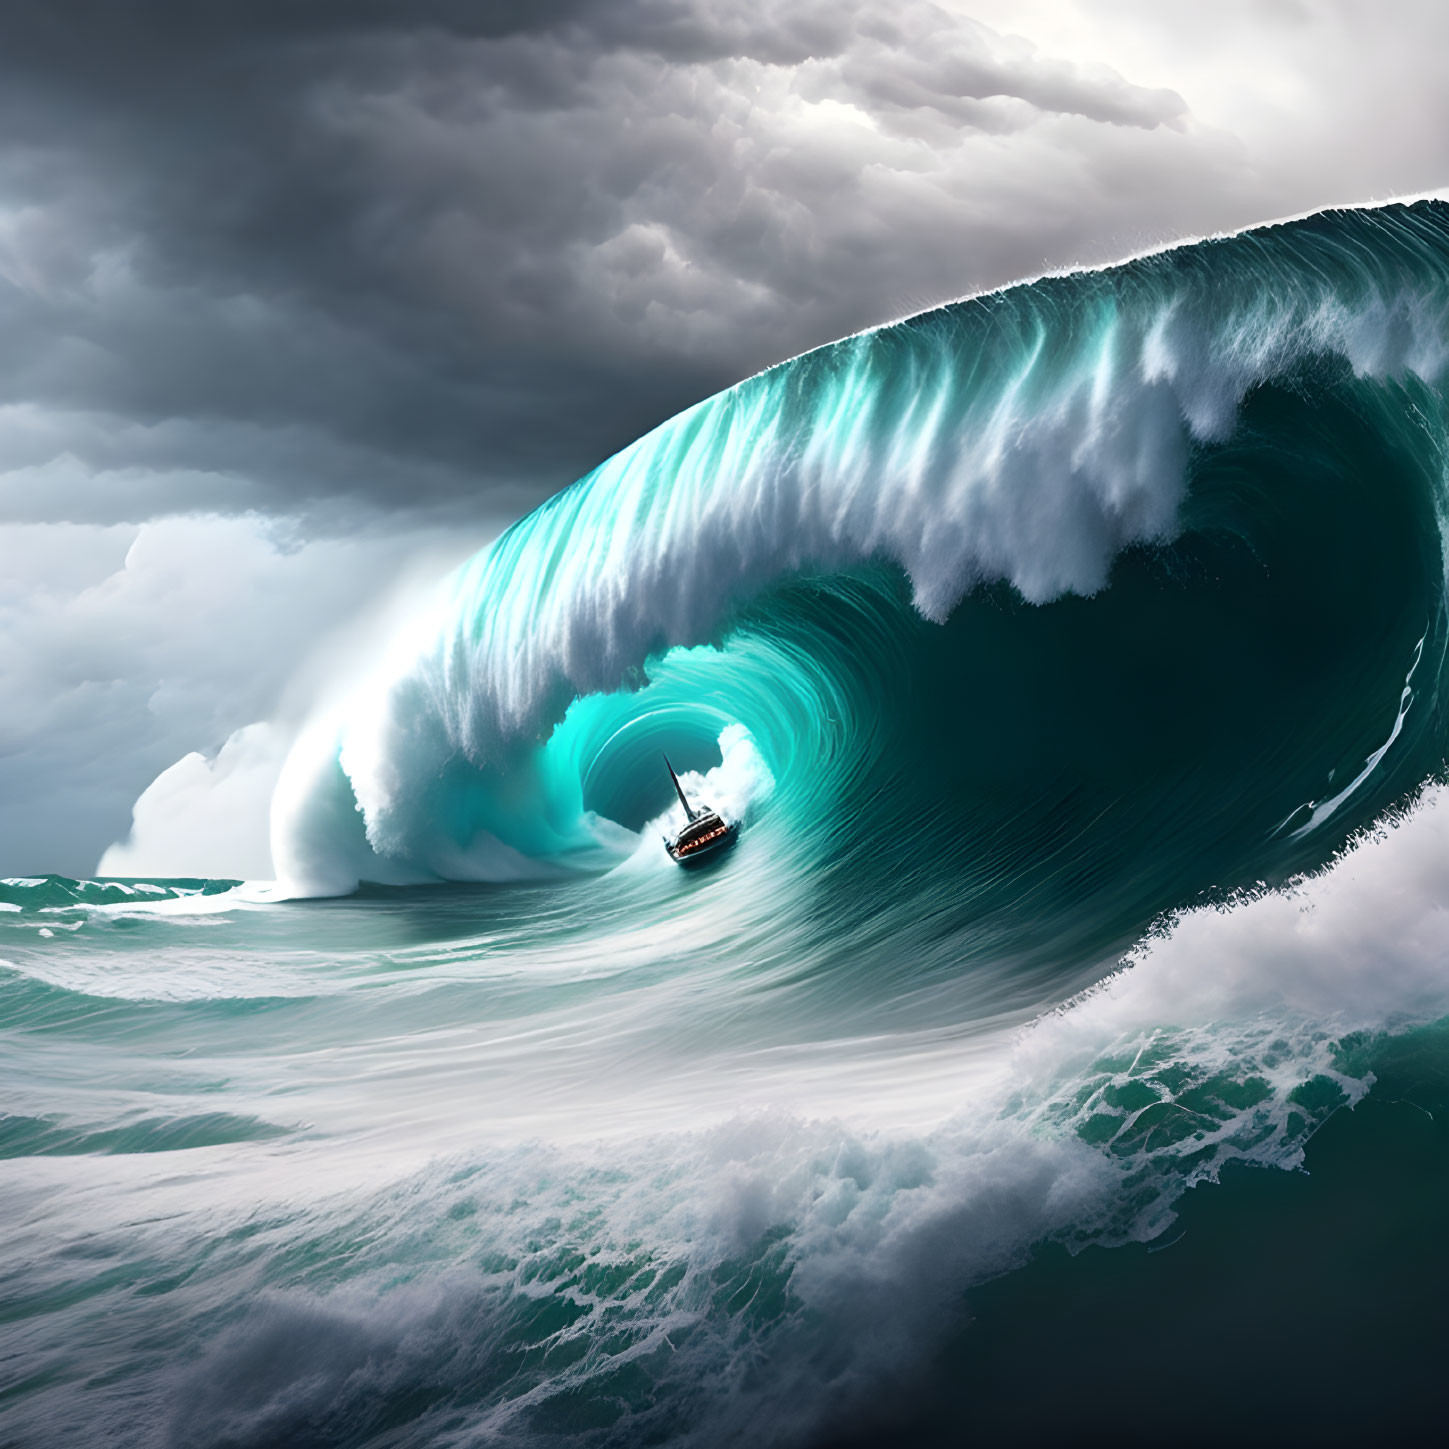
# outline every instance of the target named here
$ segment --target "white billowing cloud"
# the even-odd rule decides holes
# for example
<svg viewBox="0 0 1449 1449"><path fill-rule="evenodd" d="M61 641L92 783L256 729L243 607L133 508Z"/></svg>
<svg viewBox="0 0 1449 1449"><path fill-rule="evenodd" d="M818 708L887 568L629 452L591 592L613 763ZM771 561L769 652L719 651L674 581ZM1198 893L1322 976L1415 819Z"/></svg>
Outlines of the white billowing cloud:
<svg viewBox="0 0 1449 1449"><path fill-rule="evenodd" d="M1160 0L940 0L944 7L1021 36L1033 45L1072 55L1081 65L1113 65L1145 87L1170 86L1182 95L1196 124L1232 141L1239 162L1235 177L1182 177L1182 190L1210 182L1198 201L1208 208L1231 202L1234 188L1263 207L1250 219L1261 220L1309 209L1439 189L1449 180L1449 104L1440 59L1449 47L1449 8L1432 0L1399 0L1388 6L1369 0L1217 0L1211 5L1162 4ZM1208 225L1225 228L1243 223L1232 215Z"/></svg>
<svg viewBox="0 0 1449 1449"><path fill-rule="evenodd" d="M194 752L214 756L243 723L267 719L283 727L304 713L343 652L353 656L367 650L367 624L415 571L428 581L489 536L483 527L446 537L417 531L300 542L277 523L255 518L182 517L127 528L33 524L0 528L0 874L51 870L78 877L92 871L103 848L128 834L133 803L162 770ZM215 799L228 800L242 788L237 770L254 739L201 789L194 763L150 801L143 826L182 782L195 802L232 780Z"/></svg>
<svg viewBox="0 0 1449 1449"><path fill-rule="evenodd" d="M291 738L287 730L260 721L232 733L213 760L193 751L162 772L135 802L130 837L107 848L97 868L99 875L120 877L205 877L215 879L270 879L273 873L269 837L269 803Z"/></svg>

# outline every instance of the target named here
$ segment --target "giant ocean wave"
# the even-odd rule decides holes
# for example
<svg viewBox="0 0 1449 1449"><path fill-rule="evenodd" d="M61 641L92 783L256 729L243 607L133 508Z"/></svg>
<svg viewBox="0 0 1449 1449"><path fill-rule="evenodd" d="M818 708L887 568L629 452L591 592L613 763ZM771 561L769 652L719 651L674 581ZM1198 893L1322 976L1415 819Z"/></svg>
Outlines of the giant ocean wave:
<svg viewBox="0 0 1449 1449"><path fill-rule="evenodd" d="M384 647L372 679L303 732L272 806L278 891L176 883L143 891L38 878L0 884L0 985L11 1110L2 1131L23 1364L12 1422L27 1441L112 1423L119 1444L802 1443L882 1418L887 1442L986 1279L1032 1320L1066 1310L1022 1264L1162 1236L1190 1190L1240 1166L1296 1168L1324 1124L1394 1081L1407 1102L1439 1104L1449 1015L1449 796L1446 792L1449 206L1426 203L1324 215L977 297L831 345L763 373L669 421L522 521L448 580L424 626ZM718 869L676 872L656 839L672 803L662 749L747 829ZM957 1403L946 1391L943 1442L1021 1408ZM1272 1289L1214 1260L1248 1305ZM1225 1355L1184 1320L1185 1360Z"/></svg>
<svg viewBox="0 0 1449 1449"><path fill-rule="evenodd" d="M1222 784L1263 797L1249 755L1281 744L1295 707L1307 722L1331 715L1313 752L1294 741L1293 786L1333 797L1328 778L1387 738L1418 640L1430 653L1416 691L1433 699L1442 655L1443 408L1437 388L1449 352L1444 215L1431 206L1335 214L982 296L847 339L763 373L673 419L528 516L456 575L432 620L344 711L310 732L278 799L273 837L280 870L302 890L390 880L505 878L614 859L628 844L601 816L634 827L657 792L630 778L651 745L688 752L732 722L750 732L797 828L891 749L913 748L951 712L957 773L1003 742L992 731L1002 713L1028 715L1043 773L1077 735L1084 694L1112 692L1127 736L1172 738L1179 760L1198 755L1191 674L1217 674L1219 725L1243 736ZM1095 614L1061 603L1030 619L1022 605L1100 596ZM956 690L920 677L951 673ZM950 646L917 624L944 626Z"/></svg>

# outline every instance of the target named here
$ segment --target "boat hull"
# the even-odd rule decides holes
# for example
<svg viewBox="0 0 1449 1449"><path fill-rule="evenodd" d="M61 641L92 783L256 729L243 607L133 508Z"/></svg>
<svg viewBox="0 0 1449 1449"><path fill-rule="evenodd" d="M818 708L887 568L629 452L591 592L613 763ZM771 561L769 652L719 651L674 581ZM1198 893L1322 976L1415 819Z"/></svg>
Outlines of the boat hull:
<svg viewBox="0 0 1449 1449"><path fill-rule="evenodd" d="M690 851L682 853L676 849L674 843L666 839L665 847L671 858L684 869L692 869L708 861L717 859L734 845L740 829L737 822L729 825L721 836L705 845Z"/></svg>

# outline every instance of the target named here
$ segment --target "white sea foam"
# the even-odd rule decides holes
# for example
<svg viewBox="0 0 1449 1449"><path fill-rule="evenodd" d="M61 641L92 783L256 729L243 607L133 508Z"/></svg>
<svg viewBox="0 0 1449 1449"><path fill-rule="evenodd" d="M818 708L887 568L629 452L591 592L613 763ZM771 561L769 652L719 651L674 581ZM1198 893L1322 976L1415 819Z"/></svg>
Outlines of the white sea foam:
<svg viewBox="0 0 1449 1449"><path fill-rule="evenodd" d="M1144 1030L1213 1028L1216 1024L1279 1015L1336 1034L1434 1019L1449 1011L1449 787L1433 783L1412 808L1356 841L1323 872L1289 886L1224 906L1186 911L1136 949L1123 970L1035 1028L1023 1048L1029 1055L1074 1060L1104 1040Z"/></svg>
<svg viewBox="0 0 1449 1449"><path fill-rule="evenodd" d="M585 1397L631 1364L659 1390L636 1408L640 1436L673 1388L699 1407L702 1442L785 1441L921 1361L971 1285L1021 1263L1044 1237L1077 1245L1160 1233L1185 1186L1235 1159L1292 1167L1315 1119L1291 1094L1308 1079L1326 1077L1350 1103L1367 1088L1334 1051L1345 1033L1403 1029L1449 1012L1449 788L1433 784L1405 814L1360 838L1323 872L1285 888L1181 914L1148 937L1108 980L1024 1028L998 1033L989 1043L888 1041L880 1078L931 1101L935 1120L906 1123L855 1074L845 1042L827 1043L841 1073L822 1081L808 1048L768 1077L773 1106L750 1104L742 1075L722 1070L707 1097L693 1089L710 1064L652 1088L629 1119L610 1115L605 1074L584 1073L557 1121L518 1140L492 1130L500 1098L440 1070L448 1037L428 1037L425 1073L403 1062L396 1003L384 1036L367 1050L310 1049L289 1062L285 1088L269 1107L327 1125L323 1138L269 1147L199 1149L186 1173L170 1158L88 1158L89 1196L66 1207L93 1253L113 1240L163 1266L207 1258L206 1291L179 1288L166 1301L180 1333L195 1332L208 1347L184 1374L154 1381L137 1365L127 1393L158 1404L196 1441L272 1442L305 1414L346 1414L432 1374L462 1392L495 1384L469 1431L523 1436L530 1409L552 1393ZM289 1273L263 1298L251 1297L259 1251L298 1254L298 1244L346 1268L331 1287ZM13 1163L6 1192L34 1191L55 1234L63 1160ZM419 1107L424 1087L457 1122L450 1150L439 1160ZM268 1101L239 1058L227 1061L229 1102ZM520 1343L559 1366L537 1380L514 1375ZM210 1326L217 1292L243 1304L217 1337ZM544 1295L571 1305L558 1321L533 1328ZM151 1300L134 1295L114 1304L122 1324ZM641 1065L623 1038L615 1077ZM530 1056L539 1050L538 1022L522 1023ZM330 1114L341 1093L349 1104L350 1126ZM666 1127L683 1099L694 1121ZM286 992L279 962L266 990Z"/></svg>

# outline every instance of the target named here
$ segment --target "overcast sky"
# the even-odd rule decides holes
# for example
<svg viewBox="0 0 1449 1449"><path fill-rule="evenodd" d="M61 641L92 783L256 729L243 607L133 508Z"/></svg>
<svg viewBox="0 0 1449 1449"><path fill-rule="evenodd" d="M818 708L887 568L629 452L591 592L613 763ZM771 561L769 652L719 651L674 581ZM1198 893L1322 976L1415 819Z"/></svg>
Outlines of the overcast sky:
<svg viewBox="0 0 1449 1449"><path fill-rule="evenodd" d="M86 872L129 827L133 802L158 772L191 751L214 757L234 730L305 708L306 681L336 639L380 618L378 600L485 542L498 527L682 406L765 365L862 326L1054 266L1104 262L1151 244L1332 204L1437 189L1449 182L1449 6L1381 0L1091 0L274 0L8 0L0 9L0 873Z"/></svg>

